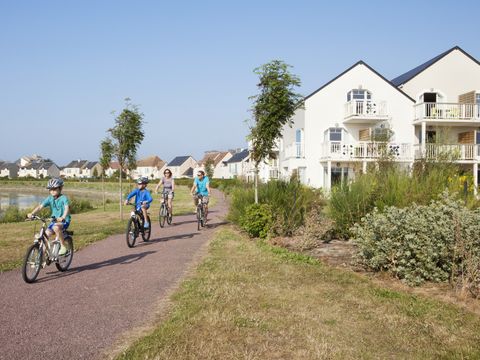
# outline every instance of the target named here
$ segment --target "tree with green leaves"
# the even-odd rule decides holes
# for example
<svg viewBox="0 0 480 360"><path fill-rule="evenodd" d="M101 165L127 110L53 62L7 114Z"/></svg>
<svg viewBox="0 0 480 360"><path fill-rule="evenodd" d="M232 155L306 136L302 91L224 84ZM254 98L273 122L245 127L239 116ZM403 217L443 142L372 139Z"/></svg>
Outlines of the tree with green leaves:
<svg viewBox="0 0 480 360"><path fill-rule="evenodd" d="M214 170L214 162L212 158L208 158L205 162L205 172L208 178L211 179L213 178Z"/></svg>
<svg viewBox="0 0 480 360"><path fill-rule="evenodd" d="M129 98L125 99L126 106L122 111L115 119L115 126L107 131L111 134L112 154L112 158L116 159L119 165L120 170L120 174L136 168L136 158L137 150L144 138L143 123L144 114L140 112L139 107L131 103ZM120 192L120 218L123 219L123 199L122 176L119 176Z"/></svg>
<svg viewBox="0 0 480 360"><path fill-rule="evenodd" d="M99 163L102 169L101 172L102 183L103 201L103 205L104 211L106 210L105 205L106 201L105 200L105 187L104 183L105 173L106 169L109 168L111 160L112 160L113 154L114 149L112 141L110 138L106 138L101 142L100 146L101 154L99 161Z"/></svg>
<svg viewBox="0 0 480 360"><path fill-rule="evenodd" d="M254 123L250 128L249 139L251 143L251 149L250 156L254 164L255 174L255 203L258 203L258 181L259 165L264 161L275 157L274 150L277 140L281 138L283 127L288 124L293 125L292 118L296 110L303 107L303 97L294 90L302 84L299 77L290 73L288 69L292 67L280 60L272 60L272 61L257 68L253 72L259 76L259 83L256 85L259 90L259 94L248 98L254 102L252 109Z"/></svg>

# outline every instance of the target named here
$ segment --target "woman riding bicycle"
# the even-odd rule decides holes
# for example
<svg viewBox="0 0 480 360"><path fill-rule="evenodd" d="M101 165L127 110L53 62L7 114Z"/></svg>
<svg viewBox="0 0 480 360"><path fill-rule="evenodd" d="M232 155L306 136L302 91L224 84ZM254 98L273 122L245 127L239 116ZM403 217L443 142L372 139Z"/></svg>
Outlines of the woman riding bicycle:
<svg viewBox="0 0 480 360"><path fill-rule="evenodd" d="M166 168L164 171L164 177L160 180L155 189L155 192L158 192L159 187L163 185L162 195L164 193L168 194L167 195L167 204L170 216L171 218L173 215L173 202L175 186L174 180L172 176L172 173L170 169Z"/></svg>

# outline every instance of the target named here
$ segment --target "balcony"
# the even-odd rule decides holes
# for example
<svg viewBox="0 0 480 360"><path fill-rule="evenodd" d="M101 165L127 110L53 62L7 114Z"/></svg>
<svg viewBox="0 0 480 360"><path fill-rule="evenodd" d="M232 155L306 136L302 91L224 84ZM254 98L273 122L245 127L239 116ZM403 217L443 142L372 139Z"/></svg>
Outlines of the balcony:
<svg viewBox="0 0 480 360"><path fill-rule="evenodd" d="M388 120L388 114L386 102L384 101L375 102L371 101L365 101L353 100L345 103L345 123L371 123L373 124L379 121L383 121Z"/></svg>
<svg viewBox="0 0 480 360"><path fill-rule="evenodd" d="M367 142L348 143L337 142L327 142L322 145L322 159L327 160L361 160L376 159L384 157L388 157L396 160L407 161L412 161L413 159L412 144L400 143Z"/></svg>
<svg viewBox="0 0 480 360"><path fill-rule="evenodd" d="M422 103L415 105L415 118L414 123L417 124L424 121L431 123L449 125L473 125L477 126L480 122L480 108L478 104L443 103Z"/></svg>
<svg viewBox="0 0 480 360"><path fill-rule="evenodd" d="M286 159L291 158L304 158L304 143L300 142L295 142L285 147L285 157Z"/></svg>
<svg viewBox="0 0 480 360"><path fill-rule="evenodd" d="M415 144L414 149L415 159L420 159L424 158L428 160L444 160L467 161L480 161L480 146L475 144L425 144L425 150L422 151L422 144Z"/></svg>

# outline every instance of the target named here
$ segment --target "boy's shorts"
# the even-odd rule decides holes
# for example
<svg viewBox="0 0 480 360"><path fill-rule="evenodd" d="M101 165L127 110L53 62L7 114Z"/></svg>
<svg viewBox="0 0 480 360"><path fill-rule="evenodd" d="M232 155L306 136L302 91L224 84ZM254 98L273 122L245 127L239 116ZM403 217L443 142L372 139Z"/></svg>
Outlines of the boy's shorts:
<svg viewBox="0 0 480 360"><path fill-rule="evenodd" d="M150 205L151 204L146 204L144 205L140 204L136 206L136 210L139 211L143 210L142 209L142 206L145 206L146 209L149 209Z"/></svg>
<svg viewBox="0 0 480 360"><path fill-rule="evenodd" d="M69 226L70 222L68 222L64 220L65 221L62 221L63 226L63 230L66 230ZM52 221L48 226L48 229L52 231L54 226L57 222Z"/></svg>

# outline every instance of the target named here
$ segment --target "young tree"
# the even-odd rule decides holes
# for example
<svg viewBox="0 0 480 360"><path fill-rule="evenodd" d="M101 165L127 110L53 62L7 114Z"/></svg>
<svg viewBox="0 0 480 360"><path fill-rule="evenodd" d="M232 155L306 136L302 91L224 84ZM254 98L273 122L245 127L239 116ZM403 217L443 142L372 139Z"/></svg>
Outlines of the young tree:
<svg viewBox="0 0 480 360"><path fill-rule="evenodd" d="M120 174L136 167L136 155L138 147L144 139L144 133L142 128L144 115L139 109L137 105L131 104L130 99L125 99L126 105L122 111L115 119L115 126L108 130L111 134L113 150L112 155L119 162ZM123 220L123 199L122 176L119 176L120 190L120 216Z"/></svg>
<svg viewBox="0 0 480 360"><path fill-rule="evenodd" d="M112 160L114 148L112 142L110 138L106 138L101 142L100 146L101 150L101 155L99 161L102 171L101 175L102 179L103 204L104 211L106 210L105 207L105 187L104 183L105 171L110 165L111 160Z"/></svg>
<svg viewBox="0 0 480 360"><path fill-rule="evenodd" d="M260 163L271 157L274 157L273 150L276 145L276 141L281 137L283 128L287 124L292 125L293 123L291 119L296 110L303 107L303 96L295 92L295 88L301 85L300 79L288 71L291 66L280 60L274 60L255 69L253 72L259 76L259 82L257 86L259 90L259 94L249 98L254 101L252 109L254 123L251 127L251 132L249 136L251 143L251 159L253 160L255 171L255 202L258 203L258 175Z"/></svg>
<svg viewBox="0 0 480 360"><path fill-rule="evenodd" d="M205 172L207 176L211 179L213 178L214 170L214 163L213 159L209 158L208 158L205 163Z"/></svg>

